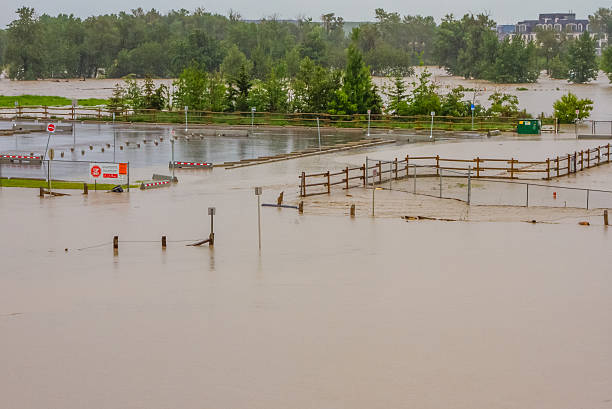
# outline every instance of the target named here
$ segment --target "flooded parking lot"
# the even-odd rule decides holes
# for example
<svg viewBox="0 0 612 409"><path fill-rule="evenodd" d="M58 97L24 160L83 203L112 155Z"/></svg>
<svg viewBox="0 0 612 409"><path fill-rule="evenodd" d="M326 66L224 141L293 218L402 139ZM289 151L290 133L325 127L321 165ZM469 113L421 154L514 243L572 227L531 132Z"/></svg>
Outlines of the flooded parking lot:
<svg viewBox="0 0 612 409"><path fill-rule="evenodd" d="M368 155L377 157L436 152L538 155L547 151L574 149L578 142L542 138L531 145L504 138L485 142L414 144L311 157L233 170L178 170L179 184L168 188L119 194L100 192L42 199L31 189L1 188L0 283L0 385L5 406L16 409L109 406L116 408L221 407L261 408L320 407L387 408L391 407L460 408L609 408L612 397L612 320L612 283L610 261L612 230L601 227L600 214L580 209L523 209L474 206L463 222L403 221L400 217L409 208L420 212L465 214L467 206L396 192L379 191L381 215L371 219L367 205L370 191L358 190L308 198L302 215L292 209L262 208L262 253L257 250L257 201L252 187L263 186L263 203L273 203L281 190L290 204L297 203L299 173L359 163ZM314 145L314 135L303 137L221 138L184 142L181 159L203 159L215 152L228 158ZM170 144L148 145L139 151L123 151L139 174L167 171ZM610 167L600 166L577 176L575 184L610 186ZM78 132L83 145L113 138L110 125ZM214 247L188 247L184 245L209 234L209 206L216 206ZM170 130L162 127L151 130L122 130L121 140L153 138ZM32 140L18 140L34 150L47 135L32 135ZM56 149L71 146L71 135L57 136ZM347 217L348 204L359 203L356 219ZM119 235L119 253L113 255L112 236ZM168 249L161 250L160 236L168 235ZM578 220L593 220L591 227L578 226ZM109 158L109 151L85 157ZM550 222L528 224L531 217Z"/></svg>

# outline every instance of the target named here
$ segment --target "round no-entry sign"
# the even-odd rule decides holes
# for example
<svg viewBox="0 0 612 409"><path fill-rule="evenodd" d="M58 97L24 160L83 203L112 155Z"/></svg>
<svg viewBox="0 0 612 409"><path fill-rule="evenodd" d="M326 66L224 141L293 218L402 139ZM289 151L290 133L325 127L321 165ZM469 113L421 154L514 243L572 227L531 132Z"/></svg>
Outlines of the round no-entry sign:
<svg viewBox="0 0 612 409"><path fill-rule="evenodd" d="M50 122L47 126L47 131L50 133L54 133L56 128L55 124L51 123Z"/></svg>
<svg viewBox="0 0 612 409"><path fill-rule="evenodd" d="M101 168L98 166L93 166L90 172L92 177L96 178L100 177L101 173Z"/></svg>

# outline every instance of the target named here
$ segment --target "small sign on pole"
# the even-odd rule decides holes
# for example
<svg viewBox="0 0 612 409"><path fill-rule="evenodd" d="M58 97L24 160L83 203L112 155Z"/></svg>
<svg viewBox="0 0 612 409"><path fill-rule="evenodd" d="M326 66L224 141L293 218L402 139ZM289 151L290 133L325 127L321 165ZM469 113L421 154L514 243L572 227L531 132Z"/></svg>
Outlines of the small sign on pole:
<svg viewBox="0 0 612 409"><path fill-rule="evenodd" d="M55 124L51 123L49 123L46 128L48 133L54 133L56 129L56 128Z"/></svg>
<svg viewBox="0 0 612 409"><path fill-rule="evenodd" d="M472 102L470 109L473 111L475 110L475 106Z"/></svg>

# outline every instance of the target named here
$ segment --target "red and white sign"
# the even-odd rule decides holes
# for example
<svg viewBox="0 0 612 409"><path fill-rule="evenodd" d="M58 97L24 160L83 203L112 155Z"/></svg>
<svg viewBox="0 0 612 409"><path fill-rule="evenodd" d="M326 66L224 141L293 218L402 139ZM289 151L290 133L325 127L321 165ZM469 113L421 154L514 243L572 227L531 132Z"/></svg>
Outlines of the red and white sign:
<svg viewBox="0 0 612 409"><path fill-rule="evenodd" d="M122 184L126 183L127 175L127 168L126 164L121 163L90 163L89 172L89 178L91 183L95 182L99 183Z"/></svg>
<svg viewBox="0 0 612 409"><path fill-rule="evenodd" d="M47 125L47 129L48 133L54 133L56 128L55 124L51 123L50 123Z"/></svg>

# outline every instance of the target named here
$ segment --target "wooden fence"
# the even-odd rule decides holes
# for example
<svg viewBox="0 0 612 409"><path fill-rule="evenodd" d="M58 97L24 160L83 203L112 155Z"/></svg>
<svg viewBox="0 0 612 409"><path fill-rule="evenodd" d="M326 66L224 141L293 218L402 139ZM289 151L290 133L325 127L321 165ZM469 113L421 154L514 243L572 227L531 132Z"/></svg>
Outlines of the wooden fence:
<svg viewBox="0 0 612 409"><path fill-rule="evenodd" d="M515 158L507 159L476 158L472 159L458 159L442 158L438 155L434 156L407 156L402 159L395 158L391 161L374 160L367 164L357 167L349 167L333 172L328 171L319 173L307 174L303 171L299 176L300 197L330 193L333 186L340 186L345 190L361 186L365 187L367 183L381 183L386 180L404 178L415 174L419 170L418 176L438 176L445 170L450 171L445 176L467 176L467 172L476 178L519 179L542 179L549 180L555 177L566 176L611 161L610 151L611 145L606 145L575 152L541 161L521 161Z"/></svg>
<svg viewBox="0 0 612 409"><path fill-rule="evenodd" d="M398 116L382 114L372 114L368 120L368 114L334 115L322 113L219 112L187 110L187 120L189 124L215 124L238 125L274 125L317 126L317 121L323 126L354 128L366 128L369 124L372 129L381 128L431 129L431 116ZM0 107L0 118L25 119L101 120L106 121L111 120L114 112L116 121L159 123L185 123L185 112L181 110L168 111L131 109L123 110L112 110L105 107L76 107L18 106L16 107ZM457 131L484 131L493 129L510 130L516 129L517 118L482 116L475 117L473 128L471 117L434 116L433 129ZM544 118L543 124L554 125L556 121L552 118Z"/></svg>

